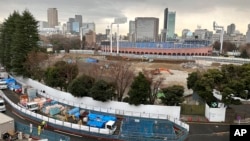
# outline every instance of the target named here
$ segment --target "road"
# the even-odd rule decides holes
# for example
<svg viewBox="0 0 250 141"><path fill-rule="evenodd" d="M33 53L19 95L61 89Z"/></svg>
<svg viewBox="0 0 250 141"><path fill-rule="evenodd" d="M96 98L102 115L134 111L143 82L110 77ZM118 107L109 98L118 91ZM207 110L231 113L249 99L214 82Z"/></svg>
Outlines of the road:
<svg viewBox="0 0 250 141"><path fill-rule="evenodd" d="M190 127L190 131L188 137L185 141L229 141L229 133L230 127L228 124L218 123L189 123Z"/></svg>

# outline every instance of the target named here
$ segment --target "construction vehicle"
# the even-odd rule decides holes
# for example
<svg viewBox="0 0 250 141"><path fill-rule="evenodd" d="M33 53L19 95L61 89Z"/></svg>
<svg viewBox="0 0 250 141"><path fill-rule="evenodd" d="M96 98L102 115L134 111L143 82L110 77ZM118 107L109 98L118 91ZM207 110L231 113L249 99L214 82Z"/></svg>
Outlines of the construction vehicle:
<svg viewBox="0 0 250 141"><path fill-rule="evenodd" d="M39 102L30 101L28 95L26 94L22 95L20 97L20 102L17 104L21 107L27 109L31 111L37 112L39 108L38 103Z"/></svg>
<svg viewBox="0 0 250 141"><path fill-rule="evenodd" d="M156 75L161 74L163 72L167 72L172 75L174 74L168 69L166 68L157 68L153 70L152 69L151 74Z"/></svg>
<svg viewBox="0 0 250 141"><path fill-rule="evenodd" d="M0 98L0 112L5 112L6 110L6 108L5 103L3 98Z"/></svg>

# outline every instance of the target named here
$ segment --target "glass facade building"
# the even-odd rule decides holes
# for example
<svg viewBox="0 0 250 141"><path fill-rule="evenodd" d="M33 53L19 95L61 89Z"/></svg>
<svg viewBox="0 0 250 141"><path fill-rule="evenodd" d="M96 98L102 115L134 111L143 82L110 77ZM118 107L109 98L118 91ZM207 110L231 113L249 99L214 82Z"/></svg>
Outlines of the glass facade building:
<svg viewBox="0 0 250 141"><path fill-rule="evenodd" d="M168 12L168 22L167 27L168 25L167 30L167 39L174 39L175 37L175 22L176 12Z"/></svg>

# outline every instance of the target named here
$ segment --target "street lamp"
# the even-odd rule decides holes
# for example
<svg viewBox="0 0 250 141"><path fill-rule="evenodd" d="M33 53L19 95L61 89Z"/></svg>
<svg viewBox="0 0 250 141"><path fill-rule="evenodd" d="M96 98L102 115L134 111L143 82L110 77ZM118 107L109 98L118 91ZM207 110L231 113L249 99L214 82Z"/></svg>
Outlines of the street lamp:
<svg viewBox="0 0 250 141"><path fill-rule="evenodd" d="M110 52L112 56L112 26L113 24L117 24L117 54L119 54L119 24L122 24L127 22L127 18L125 17L121 18L115 18L114 23L111 23L110 36Z"/></svg>
<svg viewBox="0 0 250 141"><path fill-rule="evenodd" d="M110 34L110 52L112 56L112 25L115 23L111 23Z"/></svg>

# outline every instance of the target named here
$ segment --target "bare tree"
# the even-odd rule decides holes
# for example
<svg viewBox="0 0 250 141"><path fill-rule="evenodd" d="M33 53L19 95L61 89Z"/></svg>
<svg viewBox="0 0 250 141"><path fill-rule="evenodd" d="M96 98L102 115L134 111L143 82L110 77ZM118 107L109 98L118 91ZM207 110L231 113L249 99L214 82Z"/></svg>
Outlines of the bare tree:
<svg viewBox="0 0 250 141"><path fill-rule="evenodd" d="M151 94L149 98L150 98L149 101L152 104L154 104L157 97L157 95L159 91L159 89L164 79L162 76L158 75L154 75L153 71L148 71L145 69L142 70L142 71L145 76L149 81L151 86L150 87Z"/></svg>
<svg viewBox="0 0 250 141"><path fill-rule="evenodd" d="M121 102L124 95L126 90L132 82L134 77L134 72L132 70L132 66L131 64L124 61L120 61L118 62L112 63L108 65L108 67L109 73L108 73L116 88L117 96L117 100Z"/></svg>
<svg viewBox="0 0 250 141"><path fill-rule="evenodd" d="M45 60L48 59L48 55L45 53L41 52L31 51L27 56L26 62L24 62L24 65L27 70L27 71L32 78L37 79L40 81L42 79L43 75L43 71L42 69L45 65Z"/></svg>

